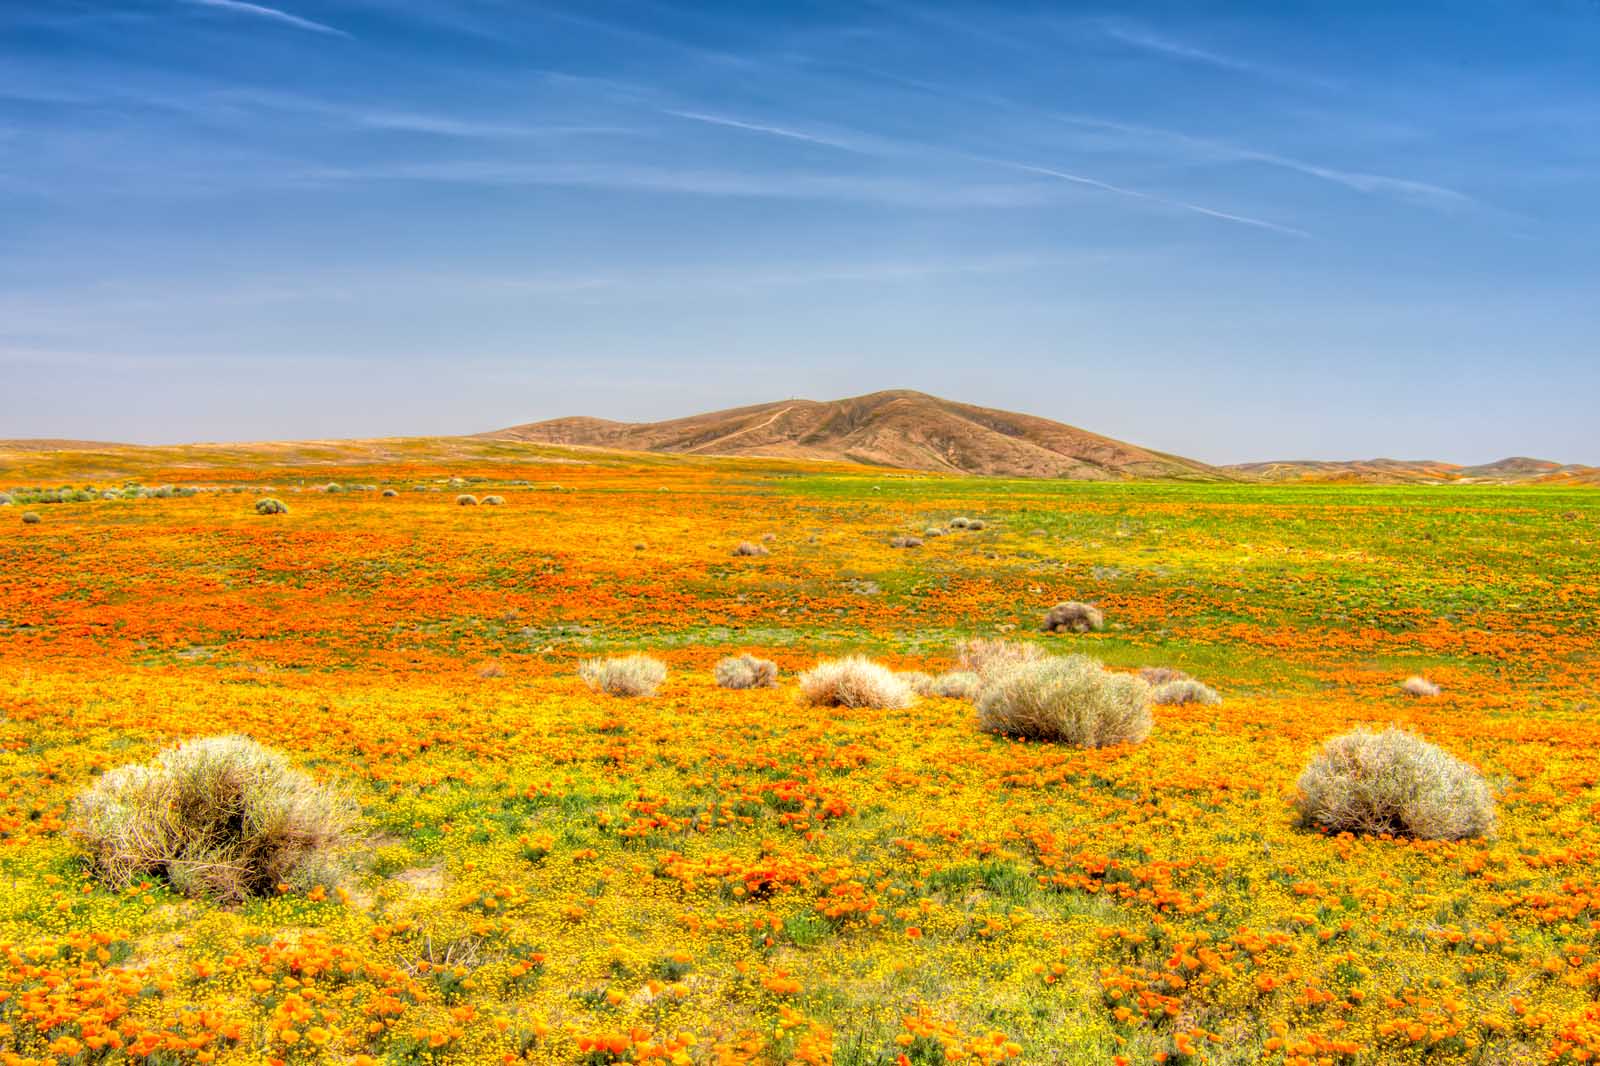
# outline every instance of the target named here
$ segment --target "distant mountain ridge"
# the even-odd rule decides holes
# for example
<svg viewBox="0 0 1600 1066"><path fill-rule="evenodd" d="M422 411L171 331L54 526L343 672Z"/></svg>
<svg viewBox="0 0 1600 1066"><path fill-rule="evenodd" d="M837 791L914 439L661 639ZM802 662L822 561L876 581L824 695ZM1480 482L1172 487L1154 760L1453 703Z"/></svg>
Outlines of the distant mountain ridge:
<svg viewBox="0 0 1600 1066"><path fill-rule="evenodd" d="M1190 459L1158 452L1047 419L960 403L909 390L891 390L837 401L785 400L651 423L628 423L588 417L569 417L522 425L479 435L490 438L650 452L844 461L909 469L996 476L1108 480L1175 478L1195 480L1242 480L1241 475Z"/></svg>
<svg viewBox="0 0 1600 1066"><path fill-rule="evenodd" d="M1462 465L1434 460L1402 460L1384 459L1337 461L1302 460L1258 462L1229 465L1226 469L1249 478L1275 482L1353 482L1383 484L1553 484L1600 485L1600 467L1561 463L1525 457L1510 457L1490 463L1473 465Z"/></svg>

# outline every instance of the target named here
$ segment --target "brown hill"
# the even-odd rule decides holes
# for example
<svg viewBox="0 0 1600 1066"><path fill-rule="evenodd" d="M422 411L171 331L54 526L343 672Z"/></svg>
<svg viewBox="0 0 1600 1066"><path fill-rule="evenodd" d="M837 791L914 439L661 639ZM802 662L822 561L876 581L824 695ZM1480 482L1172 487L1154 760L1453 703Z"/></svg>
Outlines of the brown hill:
<svg viewBox="0 0 1600 1066"><path fill-rule="evenodd" d="M1511 457L1491 463L1467 466L1432 460L1401 460L1383 459L1340 461L1280 461L1237 464L1224 468L1246 477L1275 482L1355 482L1379 484L1600 484L1600 468L1521 457Z"/></svg>
<svg viewBox="0 0 1600 1066"><path fill-rule="evenodd" d="M759 456L819 460L839 460L910 469L999 476L1113 480L1141 478L1236 480L1240 477L1199 462L1146 449L1043 418L948 401L914 391L896 390L830 402L793 399L653 423L626 423L586 417L564 418L512 427L481 436L568 445L689 454Z"/></svg>

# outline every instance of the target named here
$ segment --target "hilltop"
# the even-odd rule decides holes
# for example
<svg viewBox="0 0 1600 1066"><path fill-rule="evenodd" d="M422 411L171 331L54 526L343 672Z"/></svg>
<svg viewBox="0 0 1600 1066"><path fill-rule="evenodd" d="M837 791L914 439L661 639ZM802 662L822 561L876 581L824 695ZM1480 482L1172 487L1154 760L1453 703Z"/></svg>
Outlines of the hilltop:
<svg viewBox="0 0 1600 1066"><path fill-rule="evenodd" d="M1151 478L1238 480L1240 476L1192 459L1166 454L1044 418L960 403L909 390L893 390L829 402L795 399L724 410L654 423L627 423L587 417L570 417L515 426L481 435L488 438L652 452L837 461L960 474L1100 480Z"/></svg>

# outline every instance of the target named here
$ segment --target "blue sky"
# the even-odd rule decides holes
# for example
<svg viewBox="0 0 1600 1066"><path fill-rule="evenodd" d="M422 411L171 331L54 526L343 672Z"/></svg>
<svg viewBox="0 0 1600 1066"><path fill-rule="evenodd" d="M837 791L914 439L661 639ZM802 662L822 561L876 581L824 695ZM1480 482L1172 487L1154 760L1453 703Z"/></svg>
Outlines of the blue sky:
<svg viewBox="0 0 1600 1066"><path fill-rule="evenodd" d="M1600 2L1039 4L540 2L532 0L0 0L0 437L57 436L156 442L470 432L566 413L644 420L800 395L821 400L899 386L1042 415L1206 461L1391 456L1476 462L1516 453L1600 464Z"/></svg>

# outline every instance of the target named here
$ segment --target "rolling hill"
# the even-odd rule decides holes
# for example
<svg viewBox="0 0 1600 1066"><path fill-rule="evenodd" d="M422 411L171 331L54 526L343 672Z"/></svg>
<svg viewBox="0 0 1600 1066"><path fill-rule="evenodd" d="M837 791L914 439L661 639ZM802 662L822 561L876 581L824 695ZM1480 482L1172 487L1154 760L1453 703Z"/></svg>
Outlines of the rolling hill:
<svg viewBox="0 0 1600 1066"><path fill-rule="evenodd" d="M844 461L909 469L996 476L1110 480L1157 478L1243 480L1242 475L1193 460L1161 453L1043 418L959 403L908 390L894 390L828 402L795 399L731 409L655 423L624 423L583 416L520 425L481 435L488 438L652 452Z"/></svg>
<svg viewBox="0 0 1600 1066"><path fill-rule="evenodd" d="M1354 482L1378 484L1549 484L1600 485L1600 468L1524 457L1510 457L1490 463L1466 466L1433 460L1401 460L1385 459L1338 461L1299 460L1244 463L1224 468L1247 478L1275 482Z"/></svg>

